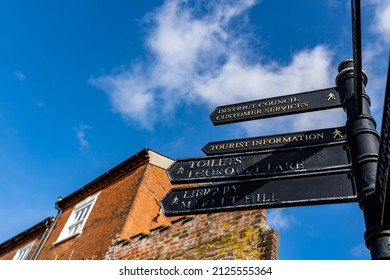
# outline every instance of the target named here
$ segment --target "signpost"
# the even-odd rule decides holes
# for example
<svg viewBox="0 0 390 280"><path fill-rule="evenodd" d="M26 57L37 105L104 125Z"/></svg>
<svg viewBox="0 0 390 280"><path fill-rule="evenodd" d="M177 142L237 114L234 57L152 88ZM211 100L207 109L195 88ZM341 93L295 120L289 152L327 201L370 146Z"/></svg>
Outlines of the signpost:
<svg viewBox="0 0 390 280"><path fill-rule="evenodd" d="M345 127L339 127L337 128L333 128L300 132L259 137L230 140L215 142L211 142L205 145L201 150L207 155L217 155L234 153L249 152L265 150L285 149L287 148L323 144L336 143L334 142L345 141L347 138L347 131Z"/></svg>
<svg viewBox="0 0 390 280"><path fill-rule="evenodd" d="M171 189L161 202L161 206L166 215L176 215L206 213L252 209L348 202L358 202L363 213L366 226L364 238L372 259L390 259L390 176L390 72L388 74L380 143L375 121L370 112L370 102L367 95L363 93L367 78L362 69L361 64L360 0L351 0L352 14L353 61L349 60L340 63L336 80L336 87L217 107L210 116L214 125L219 125L265 118L343 107L348 118L345 127L239 139L208 143L202 149L207 157L180 159L174 162L166 171L172 183L209 183L205 185ZM211 182L224 182L217 184L209 184Z"/></svg>
<svg viewBox="0 0 390 280"><path fill-rule="evenodd" d="M237 122L247 121L257 119L273 117L321 110L336 108L342 106L343 94L342 89L337 87L319 90L277 97L240 103L236 104L217 107L212 113L210 117L214 125L219 125Z"/></svg>
<svg viewBox="0 0 390 280"><path fill-rule="evenodd" d="M341 170L343 171L317 176L304 176L293 178L287 178L272 180L257 180L241 182L218 184L214 184L171 189L161 202L164 214L168 216L177 215L208 213L227 211L247 210L252 209L310 205L326 204L356 201L356 193L354 181L349 170Z"/></svg>

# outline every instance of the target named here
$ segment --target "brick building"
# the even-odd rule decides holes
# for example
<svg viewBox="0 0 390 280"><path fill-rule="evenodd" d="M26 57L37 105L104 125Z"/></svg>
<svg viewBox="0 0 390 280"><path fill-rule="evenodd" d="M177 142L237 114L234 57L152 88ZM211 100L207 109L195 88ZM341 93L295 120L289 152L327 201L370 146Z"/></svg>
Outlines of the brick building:
<svg viewBox="0 0 390 280"><path fill-rule="evenodd" d="M243 211L186 216L167 217L161 212L160 201L172 187L165 170L174 161L149 149L144 149L81 188L64 198L60 198L56 204L57 217L46 219L22 233L0 244L0 259L6 260L15 259L36 259L40 260L71 259L227 259L277 259L279 234L266 224L266 210Z"/></svg>
<svg viewBox="0 0 390 280"><path fill-rule="evenodd" d="M0 245L0 259L9 260L14 260L33 259L42 246L49 233L51 227L55 219L56 218L47 218L32 227L21 233L13 237Z"/></svg>

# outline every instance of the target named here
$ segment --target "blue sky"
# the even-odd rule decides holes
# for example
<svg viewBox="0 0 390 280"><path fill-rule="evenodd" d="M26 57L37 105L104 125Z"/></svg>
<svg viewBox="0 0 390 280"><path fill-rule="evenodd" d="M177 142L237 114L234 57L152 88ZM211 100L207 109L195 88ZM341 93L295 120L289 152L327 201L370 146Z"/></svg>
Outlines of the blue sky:
<svg viewBox="0 0 390 280"><path fill-rule="evenodd" d="M338 63L352 57L350 1L325 0L321 1L232 0L200 1L132 1L118 0L48 1L7 0L0 3L0 218L0 243L46 218L57 214L54 205L59 195L66 196L145 147L150 148L172 158L202 156L201 148L208 142L339 126L346 124L344 112L340 109L214 127L208 117L216 106L325 88L334 86ZM271 210L268 214L269 223L280 232L280 259L369 259L369 251L365 249L363 216L356 203L308 207L299 207ZM390 5L389 1L367 0L362 4L362 28L363 66L369 77L367 91L372 100L372 113L380 125L390 43Z"/></svg>

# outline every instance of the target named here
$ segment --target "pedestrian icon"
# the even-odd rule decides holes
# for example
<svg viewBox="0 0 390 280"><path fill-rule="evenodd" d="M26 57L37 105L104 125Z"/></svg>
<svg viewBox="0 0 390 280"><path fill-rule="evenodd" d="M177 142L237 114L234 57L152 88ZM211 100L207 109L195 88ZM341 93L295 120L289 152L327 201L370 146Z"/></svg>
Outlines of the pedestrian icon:
<svg viewBox="0 0 390 280"><path fill-rule="evenodd" d="M328 93L330 94L327 96L327 101L334 100L336 100L336 95L331 92L332 93Z"/></svg>
<svg viewBox="0 0 390 280"><path fill-rule="evenodd" d="M333 135L333 139L339 138L343 138L342 132L340 130L336 129L335 130L332 134Z"/></svg>
<svg viewBox="0 0 390 280"><path fill-rule="evenodd" d="M171 205L177 204L175 205L177 205L179 201L179 198L177 196L172 200Z"/></svg>

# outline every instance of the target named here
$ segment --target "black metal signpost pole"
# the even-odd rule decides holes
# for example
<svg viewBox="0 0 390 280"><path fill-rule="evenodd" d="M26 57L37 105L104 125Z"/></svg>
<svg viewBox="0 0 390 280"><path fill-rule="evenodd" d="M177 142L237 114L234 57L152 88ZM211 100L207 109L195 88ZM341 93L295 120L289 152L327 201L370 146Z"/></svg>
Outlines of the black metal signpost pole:
<svg viewBox="0 0 390 280"><path fill-rule="evenodd" d="M354 83L354 89L357 96L356 101L357 110L360 115L362 112L362 72L362 59L361 36L361 15L360 0L351 0L352 23L353 59L353 65L354 71L356 75Z"/></svg>
<svg viewBox="0 0 390 280"><path fill-rule="evenodd" d="M384 230L381 224L381 206L379 196L375 189L379 144L379 136L376 130L376 123L370 112L370 100L368 96L365 92L365 85L367 82L367 75L363 72L362 96L362 100L355 100L358 98L354 91L354 77L353 60L345 60L339 66L339 73L336 79L336 84L344 89L345 94L344 101L344 108L348 117L347 124L349 145L351 150L353 176L355 177L358 197L359 205L363 212L366 229L364 236L366 245L370 251L372 259L390 259L390 231ZM360 101L362 105L362 111L360 112L356 105Z"/></svg>

